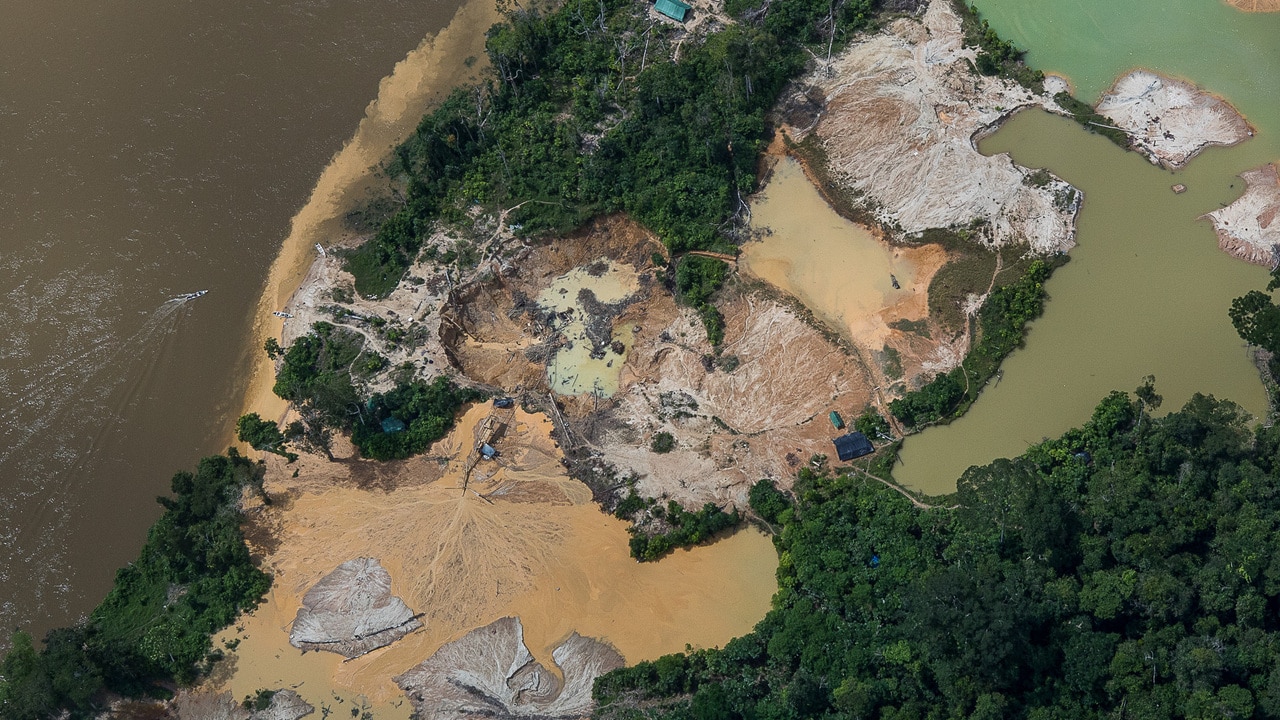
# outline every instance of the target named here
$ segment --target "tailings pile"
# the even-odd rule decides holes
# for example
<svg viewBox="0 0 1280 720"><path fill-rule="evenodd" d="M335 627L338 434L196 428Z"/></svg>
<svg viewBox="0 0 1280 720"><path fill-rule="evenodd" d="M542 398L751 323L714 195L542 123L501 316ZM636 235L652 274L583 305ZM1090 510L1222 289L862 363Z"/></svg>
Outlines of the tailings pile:
<svg viewBox="0 0 1280 720"><path fill-rule="evenodd" d="M426 720L457 720L478 717L535 718L587 718L593 707L591 692L594 678L624 665L623 657L607 644L574 633L551 653L563 679L536 661L524 642L522 625L517 617L506 617L470 632L458 640L445 645L424 662L394 679L412 701L417 716Z"/></svg>
<svg viewBox="0 0 1280 720"><path fill-rule="evenodd" d="M399 598L391 595L391 577L375 558L358 558L343 563L308 591L294 621L290 639L291 645L306 650L325 650L354 658L390 644L422 626L411 609Z"/></svg>
<svg viewBox="0 0 1280 720"><path fill-rule="evenodd" d="M1061 113L1047 94L1037 95L1009 80L979 75L973 71L974 49L965 47L960 21L948 0L933 0L922 19L896 19L884 32L851 46L828 64L823 63L805 80L812 90L825 96L825 109L811 134L801 130L795 137L817 145L829 180L851 195L884 227L907 236L936 228L981 224L989 244L1023 244L1041 255L1065 251L1073 246L1079 192L1053 176L1033 179L1031 171L1015 166L1007 155L988 157L979 153L974 143L1017 109L1038 105Z"/></svg>

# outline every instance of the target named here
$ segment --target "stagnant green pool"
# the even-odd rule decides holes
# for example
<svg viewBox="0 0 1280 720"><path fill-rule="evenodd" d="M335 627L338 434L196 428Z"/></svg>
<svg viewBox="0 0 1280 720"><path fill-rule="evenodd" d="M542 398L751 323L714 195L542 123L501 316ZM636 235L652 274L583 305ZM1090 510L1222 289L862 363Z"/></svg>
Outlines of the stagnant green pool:
<svg viewBox="0 0 1280 720"><path fill-rule="evenodd" d="M1244 14L1213 0L1135 1L1095 0L1061 3L978 0L979 9L1002 36L1032 50L1027 59L1033 66L1068 77L1080 98L1092 102L1123 72L1138 66L1191 81L1233 103L1258 130L1256 138L1233 148L1208 150L1177 174L1163 170L1066 120L1038 111L1020 114L982 144L983 153L1009 152L1020 165L1048 168L1085 192L1072 260L1048 282L1050 299L1044 316L1033 324L1025 347L1006 360L999 384L992 383L963 419L907 439L894 477L906 485L931 494L949 493L965 468L1020 453L1030 444L1084 422L1099 399L1112 389L1133 390L1146 374L1154 374L1167 411L1180 406L1194 391L1230 398L1257 415L1266 410L1265 391L1225 313L1232 298L1266 283L1267 270L1232 259L1218 249L1212 227L1198 216L1233 200L1244 188L1236 173L1280 159L1280 15ZM1171 193L1174 182L1189 186L1185 195Z"/></svg>

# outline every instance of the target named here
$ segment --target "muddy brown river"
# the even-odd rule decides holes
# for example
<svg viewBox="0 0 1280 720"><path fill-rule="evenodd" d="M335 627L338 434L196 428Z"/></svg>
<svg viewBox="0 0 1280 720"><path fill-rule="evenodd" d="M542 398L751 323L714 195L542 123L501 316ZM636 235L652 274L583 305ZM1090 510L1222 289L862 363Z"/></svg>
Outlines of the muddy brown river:
<svg viewBox="0 0 1280 720"><path fill-rule="evenodd" d="M0 628L22 627L39 636L49 627L74 621L102 598L117 567L134 557L159 509L153 497L166 490L171 474L226 446L250 359L247 344L264 280L291 223L331 157L352 133L395 63L451 20L459 2L292 0L200 3L139 0L117 3L0 1L0 283ZM206 297L169 303L177 295L207 288Z"/></svg>

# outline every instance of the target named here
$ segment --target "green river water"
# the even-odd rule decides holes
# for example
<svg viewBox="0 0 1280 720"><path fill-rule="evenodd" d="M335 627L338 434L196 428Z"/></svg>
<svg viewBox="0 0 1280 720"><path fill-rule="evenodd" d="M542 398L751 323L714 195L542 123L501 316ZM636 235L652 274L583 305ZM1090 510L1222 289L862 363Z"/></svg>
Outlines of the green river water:
<svg viewBox="0 0 1280 720"><path fill-rule="evenodd" d="M1245 185L1235 174L1280 159L1280 15L1244 14L1213 0L1138 1L1096 0L1062 3L979 0L979 9L1002 36L1031 51L1026 58L1034 67L1067 76L1079 98L1092 102L1122 73L1137 66L1189 80L1231 102L1257 130L1256 137L1233 148L1206 150L1179 173L1163 170L1064 119L1039 111L1020 113L980 146L985 154L1008 152L1019 165L1047 168L1084 191L1085 201L1078 220L1078 246L1046 286L1050 296L1044 316L1033 323L1025 345L1005 362L1001 381L990 384L966 416L947 426L934 428L906 440L894 477L907 486L931 494L953 492L957 478L970 466L1020 454L1027 446L1086 421L1097 402L1110 390L1133 390L1146 374L1155 374L1166 412L1181 406L1195 391L1232 399L1257 416L1266 410L1265 393L1246 352L1225 314L1232 298L1266 284L1267 269L1234 260L1218 249L1211 225L1197 217L1237 198ZM1171 193L1174 182L1189 186L1185 195Z"/></svg>

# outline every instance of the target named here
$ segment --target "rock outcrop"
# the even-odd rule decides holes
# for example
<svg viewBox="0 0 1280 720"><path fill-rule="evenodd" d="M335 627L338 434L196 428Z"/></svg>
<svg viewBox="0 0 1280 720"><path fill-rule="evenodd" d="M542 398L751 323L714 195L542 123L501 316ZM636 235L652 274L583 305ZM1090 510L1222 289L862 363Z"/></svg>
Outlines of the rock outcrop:
<svg viewBox="0 0 1280 720"><path fill-rule="evenodd" d="M593 706L591 691L595 677L623 665L623 657L611 647L597 640L573 634L551 654L563 677L563 681L535 660L523 641L523 628L518 618L506 617L471 632L459 639L445 645L424 662L394 679L409 698L417 716L425 720L460 720L464 718L584 718L589 716Z"/></svg>
<svg viewBox="0 0 1280 720"><path fill-rule="evenodd" d="M1213 224L1218 235L1220 247L1229 254L1255 264L1274 266L1280 259L1280 174L1275 163L1239 174L1246 183L1246 189L1243 195L1230 205L1205 215Z"/></svg>
<svg viewBox="0 0 1280 720"><path fill-rule="evenodd" d="M1203 91L1189 83L1161 76L1146 70L1134 70L1121 77L1103 96L1096 109L1100 113L1111 118L1118 127L1129 134L1132 145L1156 164L1173 169L1181 168L1208 145L1231 146L1252 136L1252 129L1241 115L1226 102Z"/></svg>
<svg viewBox="0 0 1280 720"><path fill-rule="evenodd" d="M308 591L294 621L290 637L290 644L305 650L327 650L352 658L390 644L422 625L402 600L391 594L391 579L389 573L374 558L359 558L342 563Z"/></svg>
<svg viewBox="0 0 1280 720"><path fill-rule="evenodd" d="M849 47L844 53L810 75L805 82L825 96L825 109L813 130L826 156L827 171L835 182L863 196L881 223L909 235L931 228L971 224L975 219L987 227L986 241L996 244L1022 243L1038 253L1062 252L1073 246L1079 191L1044 172L1035 173L1015 165L1007 155L983 156L974 143L1015 110L1036 104L1061 113L1048 95L1037 95L1010 81L978 75L971 70L975 50L965 47L960 22L948 0L933 0L922 19L898 19L886 31Z"/></svg>

